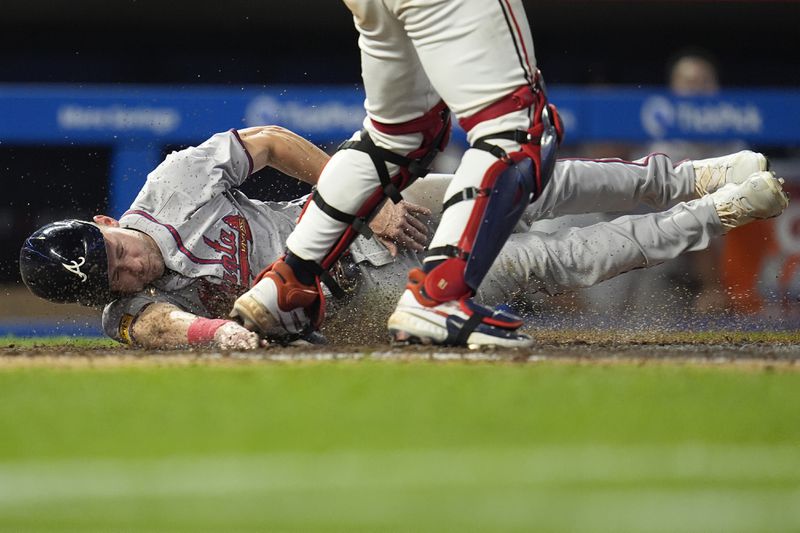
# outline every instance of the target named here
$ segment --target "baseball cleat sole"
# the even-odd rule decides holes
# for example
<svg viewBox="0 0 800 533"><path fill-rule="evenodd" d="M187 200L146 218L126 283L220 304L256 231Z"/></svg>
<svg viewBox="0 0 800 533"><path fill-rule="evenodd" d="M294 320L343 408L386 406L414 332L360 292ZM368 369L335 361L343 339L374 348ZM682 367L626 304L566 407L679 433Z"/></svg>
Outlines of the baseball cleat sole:
<svg viewBox="0 0 800 533"><path fill-rule="evenodd" d="M446 345L446 341L449 335L445 318L437 315L432 320L427 317L436 314L432 311L423 311L426 316L421 316L417 309L408 310L398 309L390 317L388 323L388 329L394 341L399 344ZM512 348L525 348L533 345L533 339L525 335L502 329L481 326L495 334L485 333L477 330L472 332L467 339L465 345L472 350L487 347Z"/></svg>

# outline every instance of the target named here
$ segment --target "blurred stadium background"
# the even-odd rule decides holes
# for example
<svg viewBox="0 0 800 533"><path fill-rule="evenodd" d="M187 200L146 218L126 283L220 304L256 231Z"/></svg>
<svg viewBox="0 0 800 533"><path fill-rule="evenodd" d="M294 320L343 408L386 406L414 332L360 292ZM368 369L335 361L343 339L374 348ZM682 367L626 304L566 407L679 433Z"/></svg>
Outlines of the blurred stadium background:
<svg viewBox="0 0 800 533"><path fill-rule="evenodd" d="M23 239L40 225L65 217L87 218L100 211L119 216L163 153L229 128L273 122L293 128L330 151L359 124L361 98L357 44L349 13L341 3L321 0L296 2L230 0L220 3L141 0L118 2L5 0L0 27L0 176L8 189L0 206L0 281L4 304L0 334L99 334L97 313L74 306L55 306L29 296L18 278L17 257ZM566 112L568 135L564 156L639 158L655 145L679 159L688 142L709 156L746 147L767 152L791 189L800 190L800 70L798 66L800 3L783 1L550 1L525 2L533 29L537 57L556 103ZM633 273L589 291L544 300L534 311L543 325L596 326L626 316L629 326L674 328L695 327L796 328L800 275L796 270L800 249L800 208L792 207L779 221L757 224L722 241L715 250L651 273ZM678 97L668 90L669 61L688 48L704 50L717 66L721 91L712 95ZM247 191L264 197L286 199L305 191L286 179L265 190L254 179ZM438 163L444 171L459 154L451 152ZM562 221L582 225L598 218ZM456 137L454 151L464 146Z"/></svg>
<svg viewBox="0 0 800 533"><path fill-rule="evenodd" d="M161 353L98 347L95 340L56 338L43 348L41 335L100 335L97 311L50 304L30 296L19 280L17 258L23 238L48 221L103 212L119 215L163 153L232 127L276 121L332 150L360 122L362 97L355 32L345 6L333 0L191 2L143 0L3 0L0 10L0 178L6 189L0 208L0 361L0 531L765 531L800 530L800 409L797 333L695 334L690 346L656 340L613 341L620 323L639 329L729 328L798 330L800 207L794 206L777 221L754 224L723 239L715 249L655 271L631 273L592 290L542 301L532 310L537 326L598 328L606 340L566 331L567 345L544 338L526 363L479 362L472 353L444 351L445 362L421 351L356 350L352 359L329 354L316 363L299 352L271 350L273 361L207 352ZM639 157L651 149L706 155L747 147L767 152L792 189L800 192L800 3L783 1L525 0L534 33L537 57L553 96L569 121L565 156ZM671 58L687 48L704 50L718 68L720 92L680 97L667 88ZM274 173L248 184L248 194L289 199L305 191ZM456 159L464 137L455 136L454 150L438 163L443 170ZM546 224L586 224L613 213Z"/></svg>

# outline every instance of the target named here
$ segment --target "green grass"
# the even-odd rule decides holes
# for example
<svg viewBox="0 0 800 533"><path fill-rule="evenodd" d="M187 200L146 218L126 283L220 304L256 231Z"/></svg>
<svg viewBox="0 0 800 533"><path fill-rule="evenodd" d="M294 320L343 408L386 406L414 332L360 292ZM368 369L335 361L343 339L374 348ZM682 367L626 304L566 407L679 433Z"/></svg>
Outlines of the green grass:
<svg viewBox="0 0 800 533"><path fill-rule="evenodd" d="M795 531L800 529L800 373L668 365L583 366L560 364L450 364L353 361L347 362L144 368L9 369L0 372L0 531L714 531Z"/></svg>
<svg viewBox="0 0 800 533"><path fill-rule="evenodd" d="M62 346L64 347L85 349L86 348L103 348L122 347L120 343L107 337L79 337L63 336L41 337L19 337L11 335L0 336L0 348L7 348L9 347L22 348Z"/></svg>

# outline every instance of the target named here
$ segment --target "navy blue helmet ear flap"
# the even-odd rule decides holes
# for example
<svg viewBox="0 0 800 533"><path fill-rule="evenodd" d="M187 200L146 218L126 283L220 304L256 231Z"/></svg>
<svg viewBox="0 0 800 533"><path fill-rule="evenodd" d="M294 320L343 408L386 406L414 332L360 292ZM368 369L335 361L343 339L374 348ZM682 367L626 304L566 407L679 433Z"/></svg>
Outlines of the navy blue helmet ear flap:
<svg viewBox="0 0 800 533"><path fill-rule="evenodd" d="M25 284L35 295L57 303L78 303L89 306L102 306L113 299L110 289L108 275L108 262L104 236L97 226L88 222L77 220L63 220L46 225L35 232L25 241L20 253L20 273Z"/></svg>

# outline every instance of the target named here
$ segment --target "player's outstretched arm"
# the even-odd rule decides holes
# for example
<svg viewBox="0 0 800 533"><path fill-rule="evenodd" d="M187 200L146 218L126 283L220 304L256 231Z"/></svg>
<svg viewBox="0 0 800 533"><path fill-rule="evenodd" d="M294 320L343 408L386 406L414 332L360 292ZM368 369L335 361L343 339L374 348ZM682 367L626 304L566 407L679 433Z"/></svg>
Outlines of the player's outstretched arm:
<svg viewBox="0 0 800 533"><path fill-rule="evenodd" d="M234 321L219 319L209 319L186 312L173 305L165 303L154 303L143 310L133 325L131 340L137 346L150 349L161 349L191 346L202 346L233 350L247 350L257 348L263 344L257 334L249 331Z"/></svg>
<svg viewBox="0 0 800 533"><path fill-rule="evenodd" d="M261 126L238 130L239 136L253 160L254 172L269 166L297 179L313 185L317 183L320 173L330 157L326 153L310 142L296 134L279 126Z"/></svg>

